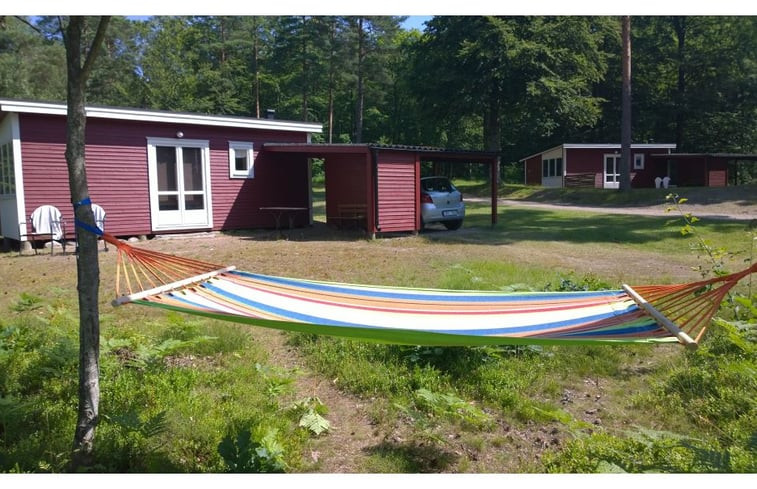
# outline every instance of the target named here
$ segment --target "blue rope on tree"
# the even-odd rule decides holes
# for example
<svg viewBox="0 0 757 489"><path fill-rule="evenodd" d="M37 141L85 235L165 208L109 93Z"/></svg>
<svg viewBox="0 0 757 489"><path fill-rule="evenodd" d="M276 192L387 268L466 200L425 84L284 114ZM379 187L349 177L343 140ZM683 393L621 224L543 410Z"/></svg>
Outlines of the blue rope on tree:
<svg viewBox="0 0 757 489"><path fill-rule="evenodd" d="M92 226L76 218L75 215L75 226L83 229L95 234L99 236L103 236L103 231L96 226ZM73 202L74 212L75 212L77 208L83 205L91 205L91 201L90 197L86 197L78 202Z"/></svg>

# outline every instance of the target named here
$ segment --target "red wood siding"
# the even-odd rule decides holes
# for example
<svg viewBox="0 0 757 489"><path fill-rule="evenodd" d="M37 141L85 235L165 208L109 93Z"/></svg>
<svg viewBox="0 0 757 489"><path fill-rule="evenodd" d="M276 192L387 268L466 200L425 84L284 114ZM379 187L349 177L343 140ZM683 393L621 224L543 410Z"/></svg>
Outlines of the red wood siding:
<svg viewBox="0 0 757 489"><path fill-rule="evenodd" d="M537 155L526 160L525 163L525 185L541 185L542 181L542 162L541 155Z"/></svg>
<svg viewBox="0 0 757 489"><path fill-rule="evenodd" d="M418 192L419 175L414 153L404 153L381 151L379 155L378 168L378 229L382 232L414 231L418 229L417 224L417 213L420 207Z"/></svg>
<svg viewBox="0 0 757 489"><path fill-rule="evenodd" d="M563 163L565 166L566 180L573 181L592 181L593 174L594 188L600 188L603 186L604 158L604 154L611 154L615 151L611 149L565 148L565 160Z"/></svg>
<svg viewBox="0 0 757 489"><path fill-rule="evenodd" d="M723 187L727 186L728 178L728 167L727 160L723 159L717 159L711 158L708 163L708 175L707 186L712 187Z"/></svg>
<svg viewBox="0 0 757 489"><path fill-rule="evenodd" d="M92 201L101 205L107 213L106 230L114 235L127 236L152 233L150 211L147 153L147 137L176 138L177 131L182 130L185 139L210 140L211 196L213 207L213 230L250 228L272 224L272 218L260 212L258 207L278 205L306 206L308 197L307 158L290 155L267 155L258 153L264 142L306 142L308 136L304 133L130 121L90 118L87 123L86 152L88 186ZM49 204L57 206L68 223L74 223L65 158L65 117L33 114L19 114L22 146L23 180L27 217L38 205ZM228 141L252 141L257 154L254 179L229 179Z"/></svg>

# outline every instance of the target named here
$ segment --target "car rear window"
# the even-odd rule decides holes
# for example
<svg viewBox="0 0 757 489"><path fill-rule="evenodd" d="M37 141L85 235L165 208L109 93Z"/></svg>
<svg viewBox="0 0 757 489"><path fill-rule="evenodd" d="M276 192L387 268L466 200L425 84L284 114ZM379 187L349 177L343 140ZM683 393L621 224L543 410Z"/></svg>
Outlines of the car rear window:
<svg viewBox="0 0 757 489"><path fill-rule="evenodd" d="M454 188L450 181L445 178L433 178L431 179L424 179L422 182L422 186L423 190L427 191L444 192L452 192Z"/></svg>

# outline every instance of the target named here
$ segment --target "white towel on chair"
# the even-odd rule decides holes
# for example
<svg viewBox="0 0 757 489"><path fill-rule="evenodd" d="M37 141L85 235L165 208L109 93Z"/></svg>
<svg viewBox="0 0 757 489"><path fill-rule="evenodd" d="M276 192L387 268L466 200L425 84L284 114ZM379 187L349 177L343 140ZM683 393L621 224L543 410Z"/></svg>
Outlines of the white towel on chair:
<svg viewBox="0 0 757 489"><path fill-rule="evenodd" d="M51 234L54 240L61 240L63 237L61 227L61 212L55 207L51 205L43 205L34 210L31 216L32 225L35 233L42 234Z"/></svg>

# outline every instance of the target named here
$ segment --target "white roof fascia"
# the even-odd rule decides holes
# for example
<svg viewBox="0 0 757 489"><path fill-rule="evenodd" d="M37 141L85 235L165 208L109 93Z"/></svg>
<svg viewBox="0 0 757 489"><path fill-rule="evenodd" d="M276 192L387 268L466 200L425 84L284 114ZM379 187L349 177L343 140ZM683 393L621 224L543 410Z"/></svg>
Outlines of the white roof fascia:
<svg viewBox="0 0 757 489"><path fill-rule="evenodd" d="M622 144L610 143L598 143L594 144L574 143L566 143L535 153L517 161L524 161L533 157L556 150L560 148L567 149L620 149ZM668 151L676 149L676 143L638 143L631 145L631 149L667 149Z"/></svg>
<svg viewBox="0 0 757 489"><path fill-rule="evenodd" d="M556 150L562 147L563 147L567 146L563 144L556 146L533 154L519 160L517 161L524 161L526 160L534 157L551 151Z"/></svg>
<svg viewBox="0 0 757 489"><path fill-rule="evenodd" d="M262 119L228 116L208 115L134 109L103 107L86 107L86 115L90 118L97 118L151 122L229 127L315 133L322 133L322 124L270 119ZM49 115L67 115L67 106L63 104L32 102L0 99L0 111L5 112L44 114Z"/></svg>
<svg viewBox="0 0 757 489"><path fill-rule="evenodd" d="M564 148L581 149L611 149L620 148L621 144L610 143L592 144L577 144L567 143L562 145ZM656 148L661 149L676 149L676 143L638 143L636 144L631 144L631 149L652 149Z"/></svg>

